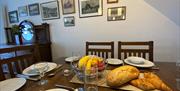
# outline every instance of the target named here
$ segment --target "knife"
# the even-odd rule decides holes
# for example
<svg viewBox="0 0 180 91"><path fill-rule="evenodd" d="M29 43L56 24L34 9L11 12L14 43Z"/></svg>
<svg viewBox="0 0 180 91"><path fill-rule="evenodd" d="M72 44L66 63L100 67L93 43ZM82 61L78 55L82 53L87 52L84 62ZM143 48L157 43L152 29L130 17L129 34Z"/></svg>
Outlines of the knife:
<svg viewBox="0 0 180 91"><path fill-rule="evenodd" d="M36 81L40 80L40 78L33 78L23 74L17 74L16 77L20 78L24 78L29 80Z"/></svg>
<svg viewBox="0 0 180 91"><path fill-rule="evenodd" d="M76 89L75 88L62 85L57 84L54 86L61 88L67 89L71 91L75 91Z"/></svg>

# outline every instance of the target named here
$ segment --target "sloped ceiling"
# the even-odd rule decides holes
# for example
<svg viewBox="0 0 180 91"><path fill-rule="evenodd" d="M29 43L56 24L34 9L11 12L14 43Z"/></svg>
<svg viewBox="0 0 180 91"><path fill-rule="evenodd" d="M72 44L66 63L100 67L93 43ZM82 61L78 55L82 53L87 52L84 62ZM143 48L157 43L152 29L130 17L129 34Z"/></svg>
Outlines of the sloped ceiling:
<svg viewBox="0 0 180 91"><path fill-rule="evenodd" d="M164 15L172 21L177 25L180 27L180 0L144 0L144 1L153 7Z"/></svg>

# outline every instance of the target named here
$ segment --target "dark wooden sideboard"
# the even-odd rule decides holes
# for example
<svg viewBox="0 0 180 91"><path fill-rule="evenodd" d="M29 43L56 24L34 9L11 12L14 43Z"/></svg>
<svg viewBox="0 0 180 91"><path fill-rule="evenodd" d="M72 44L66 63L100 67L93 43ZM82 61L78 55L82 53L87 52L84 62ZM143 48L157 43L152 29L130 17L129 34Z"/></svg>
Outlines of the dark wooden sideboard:
<svg viewBox="0 0 180 91"><path fill-rule="evenodd" d="M39 51L40 55L41 61L52 61L52 57L51 46L50 33L50 29L49 24L45 23L40 24L42 25L34 25L33 29L34 33L34 37L32 41L30 43L28 40L28 42L21 37L23 41L21 45L32 44L37 44L38 46ZM6 29L5 27L7 40L7 45L16 45L15 40L15 35L12 33L11 28L12 27L7 27Z"/></svg>

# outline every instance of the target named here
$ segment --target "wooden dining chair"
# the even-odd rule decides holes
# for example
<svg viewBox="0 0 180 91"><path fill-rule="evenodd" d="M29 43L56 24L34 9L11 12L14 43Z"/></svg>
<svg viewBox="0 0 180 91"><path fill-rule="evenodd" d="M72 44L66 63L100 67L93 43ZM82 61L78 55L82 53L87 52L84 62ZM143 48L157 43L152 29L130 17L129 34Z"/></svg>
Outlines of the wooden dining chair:
<svg viewBox="0 0 180 91"><path fill-rule="evenodd" d="M125 42L119 41L118 44L118 58L123 60L124 59L125 59L129 56L135 56L142 57L148 60L153 62L154 61L153 58L153 41L139 42Z"/></svg>
<svg viewBox="0 0 180 91"><path fill-rule="evenodd" d="M86 42L86 55L96 55L100 57L108 59L106 58L114 58L114 42Z"/></svg>
<svg viewBox="0 0 180 91"><path fill-rule="evenodd" d="M38 46L36 45L20 45L22 46L17 46L13 47L5 48L0 49L0 54L9 53L11 53L15 55L8 58L1 58L0 61L0 81L3 80L8 79L6 78L11 78L16 76L16 74L22 73L23 70L27 67L36 62L40 61L40 57L39 53L37 49L39 48L37 48ZM5 68L6 66L6 70Z"/></svg>

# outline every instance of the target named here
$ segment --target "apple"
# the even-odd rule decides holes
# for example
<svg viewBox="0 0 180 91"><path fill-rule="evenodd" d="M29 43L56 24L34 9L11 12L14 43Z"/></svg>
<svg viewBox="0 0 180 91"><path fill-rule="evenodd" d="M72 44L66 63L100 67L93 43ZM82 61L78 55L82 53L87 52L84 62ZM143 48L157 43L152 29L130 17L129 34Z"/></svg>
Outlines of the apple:
<svg viewBox="0 0 180 91"><path fill-rule="evenodd" d="M98 70L101 71L105 69L105 65L104 62L100 61L102 62L98 62Z"/></svg>

